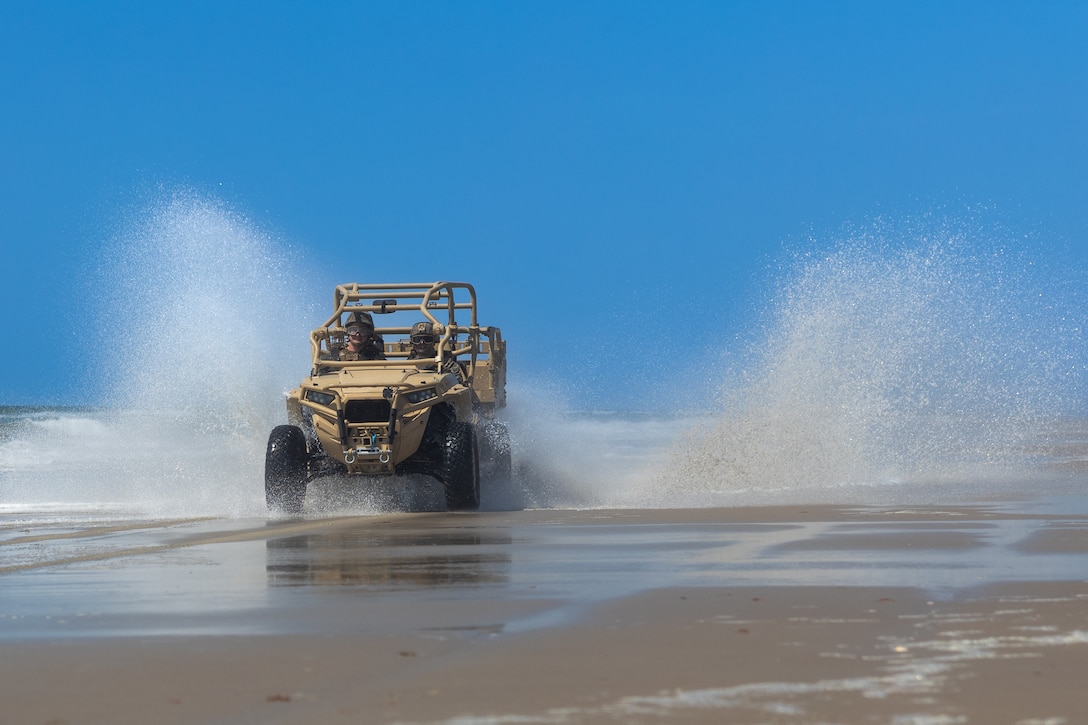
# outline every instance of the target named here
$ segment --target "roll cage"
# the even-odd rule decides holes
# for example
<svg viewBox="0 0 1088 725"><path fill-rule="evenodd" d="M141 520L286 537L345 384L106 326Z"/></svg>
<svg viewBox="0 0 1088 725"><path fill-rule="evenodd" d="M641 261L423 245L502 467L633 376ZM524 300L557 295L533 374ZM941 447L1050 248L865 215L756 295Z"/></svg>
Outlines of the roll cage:
<svg viewBox="0 0 1088 725"><path fill-rule="evenodd" d="M499 328L479 325L476 292L471 283L441 281L428 283L366 284L353 283L339 285L334 289L333 313L322 326L312 330L310 337L314 376L343 369L376 367L419 368L435 365L441 368L449 358L460 362L465 372L465 384L475 389L480 401L500 407L505 406L505 344ZM385 360L344 361L337 359L337 354L346 344L346 324L360 312L369 313L384 344ZM428 359L409 359L412 348L408 337L413 323L427 320L435 325L439 336L435 357Z"/></svg>

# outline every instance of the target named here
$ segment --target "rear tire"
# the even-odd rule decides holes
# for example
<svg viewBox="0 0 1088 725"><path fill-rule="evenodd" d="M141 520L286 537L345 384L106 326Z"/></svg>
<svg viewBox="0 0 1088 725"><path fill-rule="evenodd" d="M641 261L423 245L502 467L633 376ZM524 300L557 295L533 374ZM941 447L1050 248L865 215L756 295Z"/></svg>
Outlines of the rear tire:
<svg viewBox="0 0 1088 725"><path fill-rule="evenodd" d="M300 427L289 425L283 425L275 427L269 437L266 453L265 472L265 481L266 503L270 513L279 513L295 515L301 513L305 497L307 473L307 446L305 436Z"/></svg>
<svg viewBox="0 0 1088 725"><path fill-rule="evenodd" d="M460 422L452 422L448 427L443 445L441 470L447 506L448 510L478 510L480 503L479 468L479 458L475 430L471 424Z"/></svg>

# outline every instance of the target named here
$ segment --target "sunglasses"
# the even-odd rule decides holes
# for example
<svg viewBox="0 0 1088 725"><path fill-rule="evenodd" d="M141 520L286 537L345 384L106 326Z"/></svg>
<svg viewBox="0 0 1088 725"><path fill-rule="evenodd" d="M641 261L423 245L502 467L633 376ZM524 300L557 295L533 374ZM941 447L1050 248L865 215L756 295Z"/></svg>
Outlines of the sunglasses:
<svg viewBox="0 0 1088 725"><path fill-rule="evenodd" d="M415 336L411 338L411 343L415 345L424 344L433 344L437 341L434 337L430 336Z"/></svg>

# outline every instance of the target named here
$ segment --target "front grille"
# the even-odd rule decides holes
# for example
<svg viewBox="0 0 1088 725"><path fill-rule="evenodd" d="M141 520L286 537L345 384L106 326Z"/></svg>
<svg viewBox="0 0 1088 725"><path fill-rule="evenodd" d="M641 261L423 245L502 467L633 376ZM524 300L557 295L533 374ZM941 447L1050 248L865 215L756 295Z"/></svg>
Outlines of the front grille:
<svg viewBox="0 0 1088 725"><path fill-rule="evenodd" d="M390 420L391 406L390 401L383 399L379 400L350 400L346 402L344 410L345 420L350 423L386 423Z"/></svg>

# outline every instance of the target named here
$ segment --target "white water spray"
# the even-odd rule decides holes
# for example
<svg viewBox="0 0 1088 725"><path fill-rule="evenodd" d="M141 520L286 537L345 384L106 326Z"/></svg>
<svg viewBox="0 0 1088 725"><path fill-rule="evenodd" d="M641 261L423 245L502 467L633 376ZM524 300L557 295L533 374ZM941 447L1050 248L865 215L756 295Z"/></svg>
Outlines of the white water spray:
<svg viewBox="0 0 1088 725"><path fill-rule="evenodd" d="M4 485L31 500L104 502L155 515L250 515L263 513L263 455L269 429L284 418L284 394L310 365L305 335L316 317L308 305L314 298L301 292L282 249L247 220L224 205L193 193L178 192L141 210L103 249L98 284L101 322L97 356L103 411L35 418L21 440L6 443L12 462Z"/></svg>
<svg viewBox="0 0 1088 725"><path fill-rule="evenodd" d="M677 414L593 415L572 412L561 394L563 380L546 386L510 370L510 405L504 416L511 428L519 477L510 488L484 490L484 508L551 507L668 507L855 498L857 493L931 484L962 497L988 491L1000 478L1030 487L1054 471L1056 427L1063 424L1061 463L1084 470L1084 428L1069 423L1070 401L1081 404L1083 316L1066 288L997 247L983 255L962 233L890 231L887 226L854 236L830 252L800 257L782 280L751 361L726 377L720 410L695 420ZM20 416L18 435L0 434L0 487L4 502L88 504L99 509L162 516L263 516L263 456L269 430L285 420L284 395L310 368L307 332L326 316L327 289L302 289L298 281L307 277L275 241L219 202L183 192L153 204L113 239L104 252L100 373L105 411Z"/></svg>
<svg viewBox="0 0 1088 725"><path fill-rule="evenodd" d="M1082 331L1060 286L1033 286L1031 265L996 248L980 254L976 242L944 229L910 238L910 231L879 226L825 254L799 258L775 301L765 337L739 381L723 389L723 411L697 428L663 475L667 494L692 503L723 502L740 495L773 493L788 499L841 495L844 488L871 489L896 484L969 484L977 493L1002 480L1028 485L1048 473L1039 466L1040 442L1077 407L1083 374Z"/></svg>

